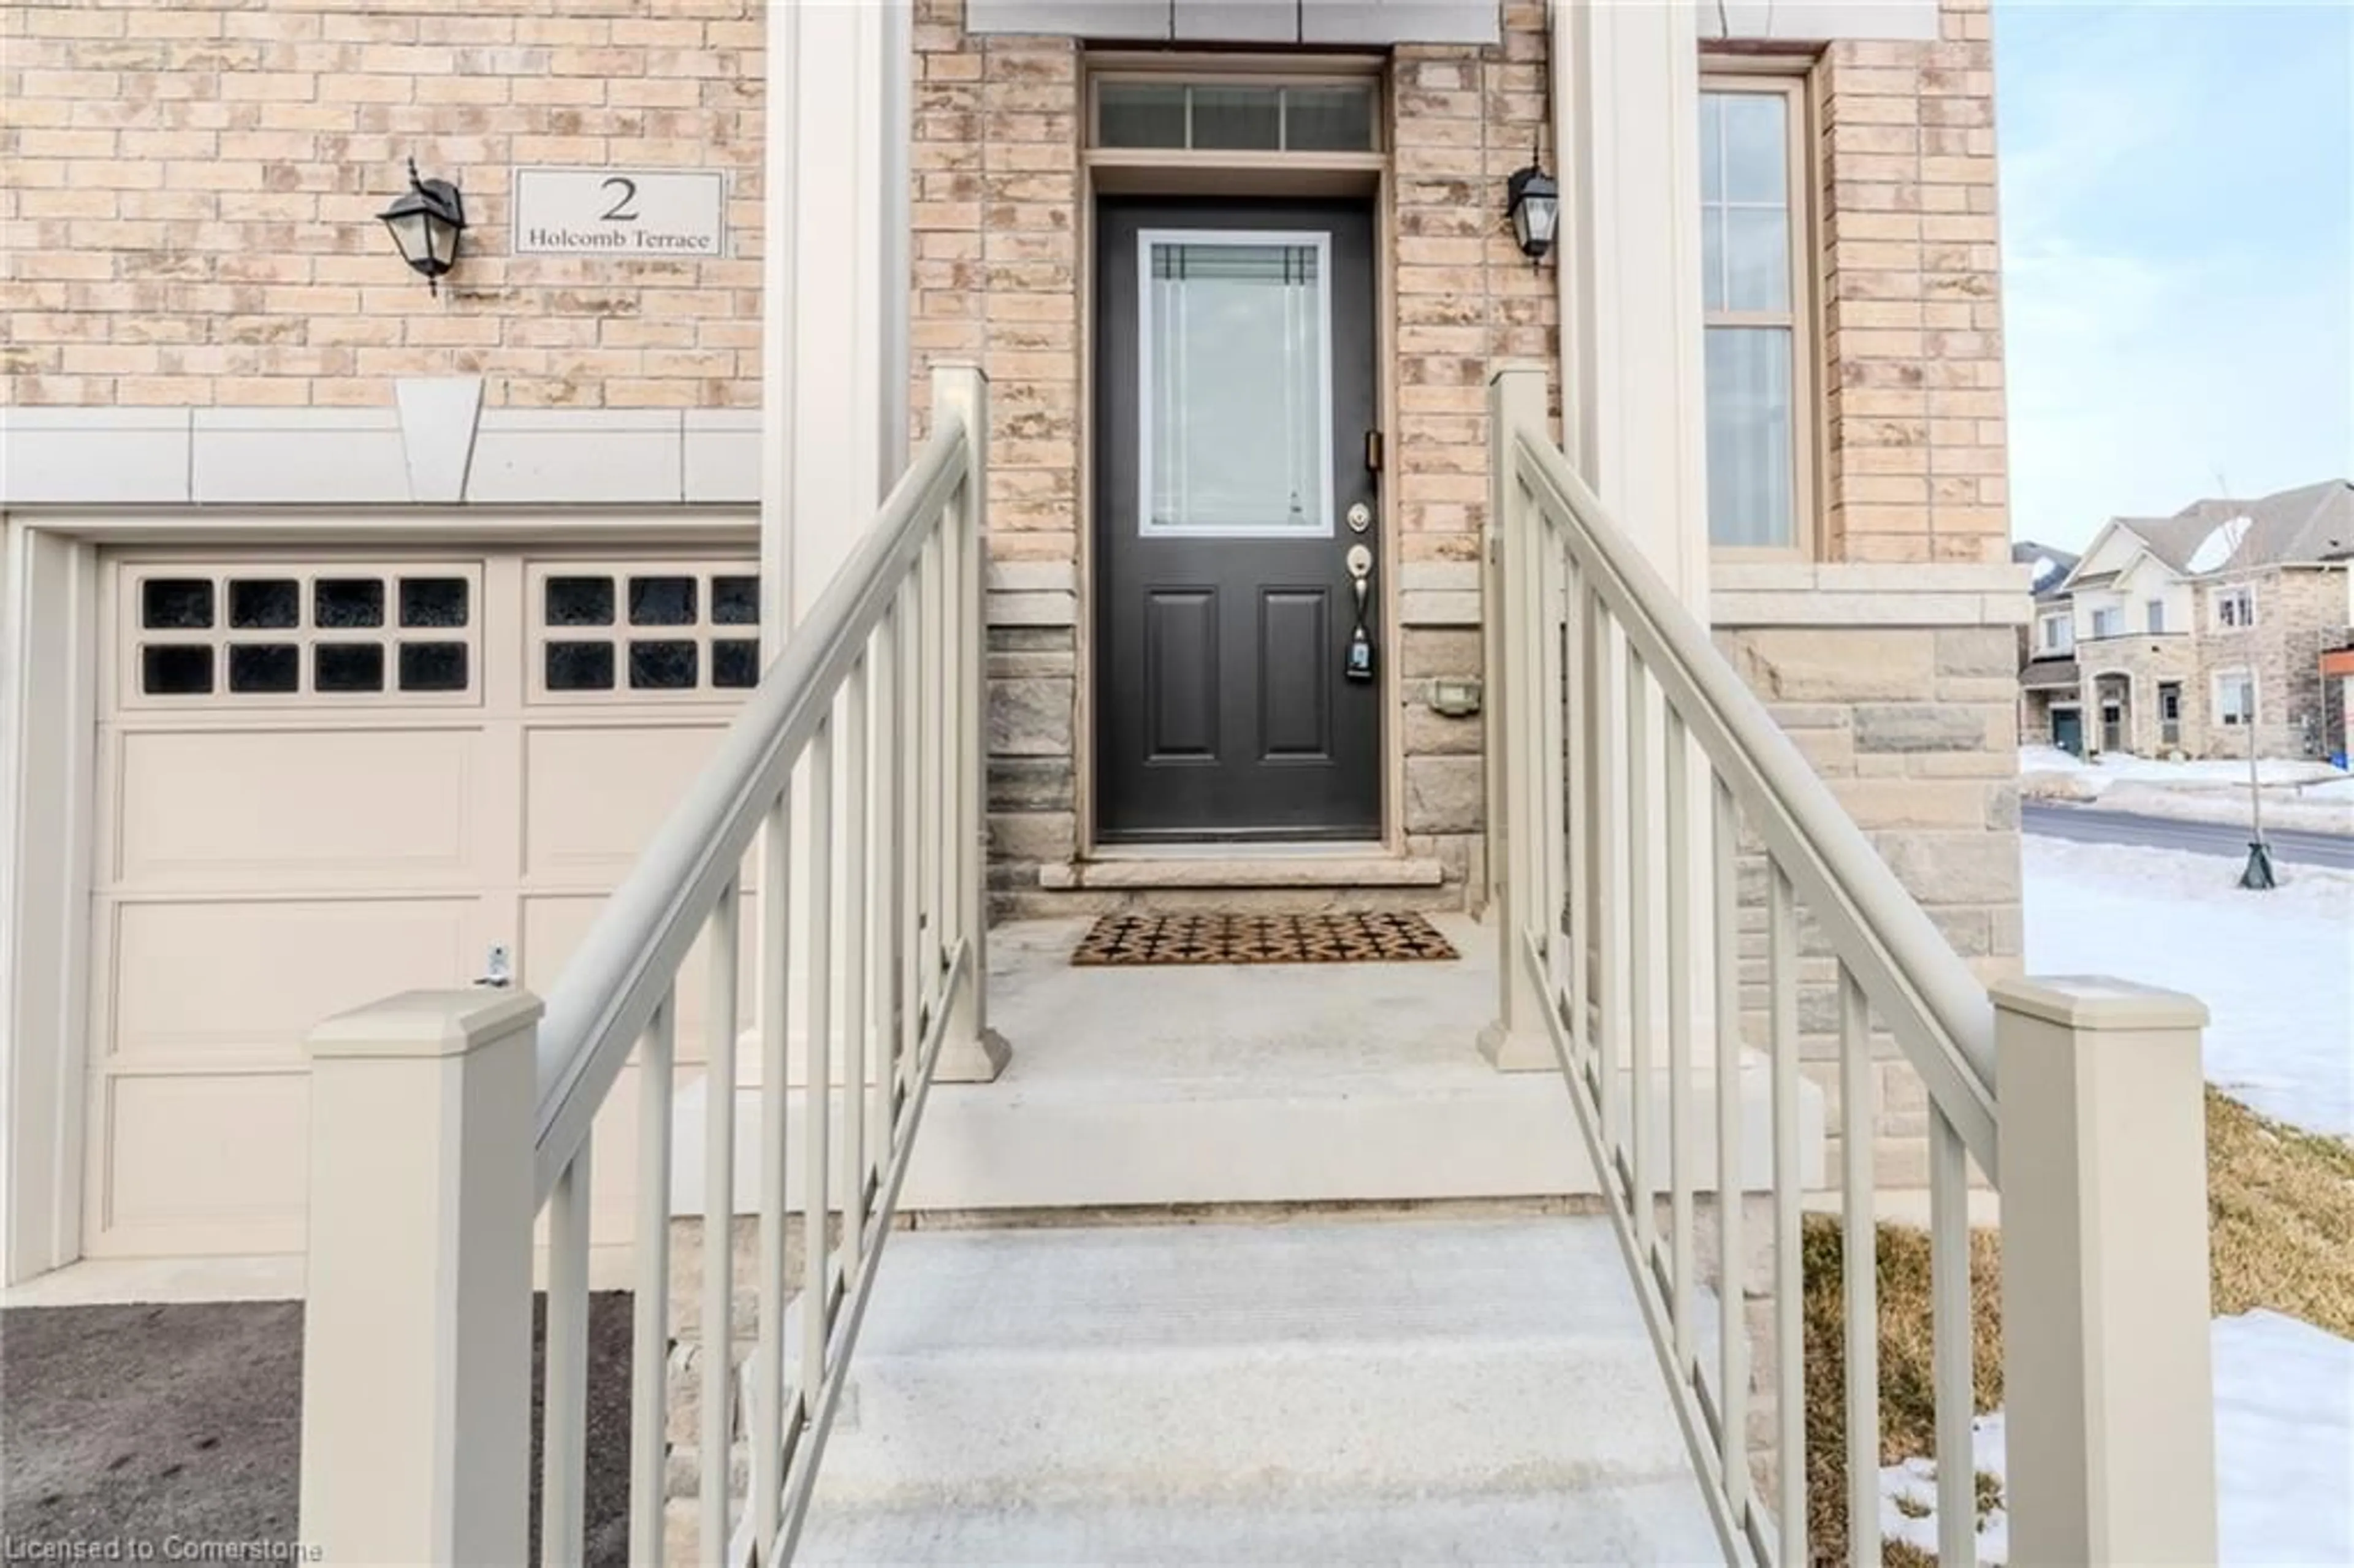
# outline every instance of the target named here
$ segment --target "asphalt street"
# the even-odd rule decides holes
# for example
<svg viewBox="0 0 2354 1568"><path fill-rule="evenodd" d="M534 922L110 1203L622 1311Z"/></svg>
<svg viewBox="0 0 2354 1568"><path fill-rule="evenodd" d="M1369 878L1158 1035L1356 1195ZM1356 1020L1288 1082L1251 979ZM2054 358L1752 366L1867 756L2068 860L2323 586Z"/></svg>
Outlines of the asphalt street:
<svg viewBox="0 0 2354 1568"><path fill-rule="evenodd" d="M2086 842L2147 846L2232 857L2245 856L2249 834L2243 825L2182 821L2044 801L2021 802L2022 829L2028 833ZM2276 862L2354 870L2354 836L2315 832L2265 830Z"/></svg>

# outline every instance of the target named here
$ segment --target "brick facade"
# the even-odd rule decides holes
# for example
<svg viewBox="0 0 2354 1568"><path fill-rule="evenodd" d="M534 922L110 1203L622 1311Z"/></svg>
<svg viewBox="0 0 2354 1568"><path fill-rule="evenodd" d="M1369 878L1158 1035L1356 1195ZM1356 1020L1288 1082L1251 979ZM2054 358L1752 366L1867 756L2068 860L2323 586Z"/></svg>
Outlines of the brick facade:
<svg viewBox="0 0 2354 1568"><path fill-rule="evenodd" d="M492 407L753 408L758 400L762 5L753 0L492 0L467 7L393 11L370 0L277 0L261 9L232 0L22 0L0 10L0 152L8 165L0 272L10 296L9 335L0 353L9 403L20 406L288 406L389 403L397 376L480 374ZM511 257L507 187L515 164L724 167L732 171L731 256L700 262ZM409 159L461 186L469 221L461 265L436 297L399 262L374 214L403 189Z"/></svg>
<svg viewBox="0 0 2354 1568"><path fill-rule="evenodd" d="M2009 534L1990 0L1943 0L1942 42L1840 41L1828 47L1814 79L1819 173L1825 461L1820 497L1828 557L1861 562L1997 562L2008 559Z"/></svg>

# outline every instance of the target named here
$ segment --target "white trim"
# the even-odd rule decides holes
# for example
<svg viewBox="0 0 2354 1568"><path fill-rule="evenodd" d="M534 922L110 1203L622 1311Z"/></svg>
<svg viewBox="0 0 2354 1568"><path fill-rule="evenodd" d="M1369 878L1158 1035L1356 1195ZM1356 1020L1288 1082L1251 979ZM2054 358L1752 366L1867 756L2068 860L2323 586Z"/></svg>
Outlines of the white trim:
<svg viewBox="0 0 2354 1568"><path fill-rule="evenodd" d="M95 745L102 650L98 637L101 550L147 546L184 552L238 547L403 549L451 545L503 549L572 544L613 550L623 538L672 549L686 544L748 546L757 525L750 512L675 509L564 513L407 508L222 515L181 509L152 513L14 514L0 530L0 1287L70 1264L80 1255L87 1118L85 1058L91 932L88 919L98 778Z"/></svg>
<svg viewBox="0 0 2354 1568"><path fill-rule="evenodd" d="M1138 430L1137 532L1142 537L1173 539L1239 538L1260 539L1333 538L1337 526L1332 468L1339 458L1333 448L1333 403L1332 272L1331 234L1323 230L1197 229L1148 228L1140 230L1137 241ZM1154 338L1152 329L1152 257L1155 247L1163 245L1242 248L1275 245L1310 248L1317 257L1316 300L1320 317L1319 406L1318 477L1320 524L1313 527L1248 526L1214 527L1162 524L1155 522L1152 501Z"/></svg>

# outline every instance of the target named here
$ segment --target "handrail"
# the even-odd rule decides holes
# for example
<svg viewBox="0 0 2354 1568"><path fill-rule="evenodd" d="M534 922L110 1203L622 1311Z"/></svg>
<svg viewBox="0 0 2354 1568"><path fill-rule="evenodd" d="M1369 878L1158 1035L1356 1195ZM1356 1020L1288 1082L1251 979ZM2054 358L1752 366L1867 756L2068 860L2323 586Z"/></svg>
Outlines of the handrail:
<svg viewBox="0 0 2354 1568"><path fill-rule="evenodd" d="M715 756L652 839L549 991L538 1042L535 1168L537 1196L544 1201L579 1147L627 1057L649 1024L680 962L701 934L706 911L739 866L796 761L822 724L838 690L881 620L944 504L964 478L974 438L956 413L943 409L931 439L891 492L844 566L790 636L725 735Z"/></svg>
<svg viewBox="0 0 2354 1568"><path fill-rule="evenodd" d="M1740 805L1803 892L1939 1106L1990 1181L1998 1180L1999 1139L1996 1097L1993 1007L1984 989L1770 715L1555 447L1530 429L1514 431L1513 463L1547 521L1554 524L1696 740L1739 797Z"/></svg>

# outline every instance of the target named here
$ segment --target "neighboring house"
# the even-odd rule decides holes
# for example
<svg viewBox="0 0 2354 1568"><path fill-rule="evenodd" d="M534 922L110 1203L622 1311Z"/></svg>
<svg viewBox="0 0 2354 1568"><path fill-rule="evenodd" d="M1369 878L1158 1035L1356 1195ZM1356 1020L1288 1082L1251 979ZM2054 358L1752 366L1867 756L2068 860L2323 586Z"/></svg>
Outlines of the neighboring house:
<svg viewBox="0 0 2354 1568"><path fill-rule="evenodd" d="M0 101L11 140L6 412L0 414L0 741L10 857L2 908L8 1277L82 1257L286 1251L302 1235L307 1026L369 997L504 972L544 987L711 747L784 628L809 610L922 431L932 366L973 361L991 376L990 885L1000 914L1074 914L1164 903L1481 905L1490 878L1481 719L1489 377L1501 366L1542 366L1573 458L1975 967L2017 967L2019 882L2009 694L2026 597L2008 550L1990 16L1986 0L1828 5L959 0L789 8L793 48L773 51L761 0L491 0L440 12L342 0L34 0L10 9ZM437 292L402 263L378 220L409 163L461 191L467 228ZM1533 156L1560 186L1553 245L1523 251L1507 195ZM1353 545L1367 547L1370 679L1351 679ZM1892 1089L1886 1120L1919 1172L1917 1102Z"/></svg>
<svg viewBox="0 0 2354 1568"><path fill-rule="evenodd" d="M2250 732L2262 755L2306 758L2343 753L2347 743L2346 681L2326 668L2327 655L2348 648L2354 621L2354 482L2332 480L2250 500L2202 500L2165 519L2112 518L2062 582L2036 595L2035 621L2021 676L2023 736L2082 750L2201 757L2245 756Z"/></svg>
<svg viewBox="0 0 2354 1568"><path fill-rule="evenodd" d="M2067 611L2061 588L2079 560L2078 555L2032 541L2018 541L2011 547L2012 561L2028 568L2033 613L2019 631L2019 656L2020 671L2020 734L2022 741L2045 741L2081 755L2083 746L2073 618Z"/></svg>

